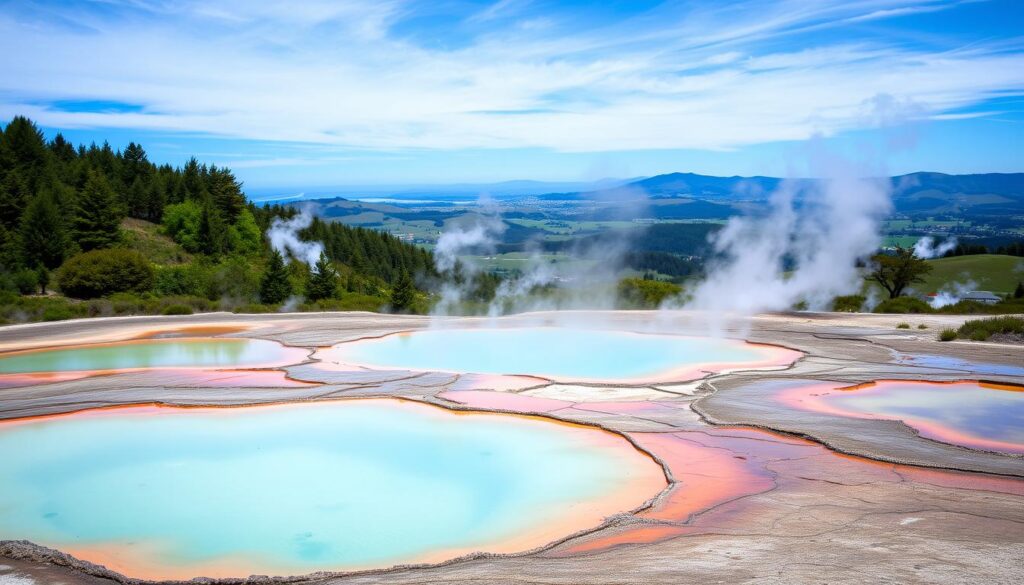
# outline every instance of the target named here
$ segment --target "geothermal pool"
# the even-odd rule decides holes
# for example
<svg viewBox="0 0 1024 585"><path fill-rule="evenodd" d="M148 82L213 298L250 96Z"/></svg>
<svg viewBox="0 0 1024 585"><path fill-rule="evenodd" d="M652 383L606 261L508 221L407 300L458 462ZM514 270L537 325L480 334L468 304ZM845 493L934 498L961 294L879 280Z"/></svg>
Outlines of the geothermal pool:
<svg viewBox="0 0 1024 585"><path fill-rule="evenodd" d="M325 361L349 366L426 371L532 375L564 380L583 381L647 381L698 378L710 371L733 369L784 366L796 360L802 354L785 348L752 344L740 340L557 327L533 327L529 328L467 329L433 329L338 344L317 356Z"/></svg>
<svg viewBox="0 0 1024 585"><path fill-rule="evenodd" d="M889 380L845 388L811 386L784 391L781 395L783 402L802 409L847 416L901 420L918 431L923 436L940 441L980 449L1013 453L1024 453L1024 387L992 384L969 381L949 383Z"/></svg>
<svg viewBox="0 0 1024 585"><path fill-rule="evenodd" d="M0 539L25 539L58 549L134 577L153 579L303 574L315 571L383 567L406 562L435 562L476 551L513 552L529 550L601 523L606 516L637 508L667 486L662 468L618 435L592 428L529 417L481 413L458 413L425 404L390 399L369 399L237 408L128 407L0 423Z"/></svg>
<svg viewBox="0 0 1024 585"><path fill-rule="evenodd" d="M84 371L98 371L176 367L217 368L269 367L304 361L307 351L299 348L289 348L269 340L236 338L189 338L185 339L155 339L18 351L0 354L0 374L19 374Z"/></svg>

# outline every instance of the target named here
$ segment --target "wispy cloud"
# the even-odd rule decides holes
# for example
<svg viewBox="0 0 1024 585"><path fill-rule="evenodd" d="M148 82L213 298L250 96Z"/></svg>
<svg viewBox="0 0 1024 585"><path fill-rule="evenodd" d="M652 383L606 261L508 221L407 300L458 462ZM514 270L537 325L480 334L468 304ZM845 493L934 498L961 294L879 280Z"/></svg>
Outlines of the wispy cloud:
<svg viewBox="0 0 1024 585"><path fill-rule="evenodd" d="M960 111L991 99L1024 94L1024 47L1019 39L916 45L875 34L859 37L843 28L855 23L941 10L955 4L908 0L737 2L681 7L673 3L615 18L589 20L521 1L503 0L461 15L467 40L454 49L440 49L415 39L447 31L406 31L426 8L413 2L360 0L287 4L266 1L180 2L138 0L65 7L58 11L44 4L7 5L0 18L0 119L24 113L49 126L131 128L197 133L244 139L309 143L365 149L545 148L576 152L680 148L725 149L862 128L875 123L863 114L865 105L881 99L905 105L921 119L953 119ZM132 104L133 108L66 108L66 104ZM844 31L836 35L814 34L829 29ZM543 18L546 26L523 26ZM284 159L251 164L286 164Z"/></svg>

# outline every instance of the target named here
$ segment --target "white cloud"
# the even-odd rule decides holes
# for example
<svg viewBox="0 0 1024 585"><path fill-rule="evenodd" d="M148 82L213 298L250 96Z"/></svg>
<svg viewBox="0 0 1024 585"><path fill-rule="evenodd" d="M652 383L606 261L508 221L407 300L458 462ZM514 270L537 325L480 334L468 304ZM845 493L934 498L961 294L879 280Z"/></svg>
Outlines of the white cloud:
<svg viewBox="0 0 1024 585"><path fill-rule="evenodd" d="M305 3L301 6L236 0L217 3L134 3L129 15L118 19L87 12L67 14L82 28L70 30L14 12L0 16L0 120L23 113L48 126L134 128L194 132L247 139L303 142L370 149L545 148L575 152L675 148L725 149L778 140L799 140L817 133L828 135L873 124L863 109L881 97L897 104L912 104L916 116L940 120L993 97L1024 94L1024 54L1015 44L973 44L969 50L912 48L904 44L867 41L789 49L780 40L798 32L842 25L852 19L874 19L940 8L936 2L910 1L736 3L712 8L666 13L661 9L614 24L580 30L546 17L547 27L524 27L489 18L459 49L434 49L392 29L416 9L404 3L363 0ZM141 111L95 113L59 111L46 105L50 100L113 100L145 106ZM490 8L529 14L519 3L499 2Z"/></svg>

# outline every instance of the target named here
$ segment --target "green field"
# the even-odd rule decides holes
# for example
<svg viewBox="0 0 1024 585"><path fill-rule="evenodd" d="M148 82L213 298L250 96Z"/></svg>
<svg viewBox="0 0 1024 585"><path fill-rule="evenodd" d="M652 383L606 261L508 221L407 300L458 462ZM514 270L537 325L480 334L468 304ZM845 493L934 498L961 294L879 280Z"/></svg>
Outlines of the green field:
<svg viewBox="0 0 1024 585"><path fill-rule="evenodd" d="M575 258L570 255L562 253L534 254L515 252L514 253L496 254L484 256L468 255L459 257L465 262L471 263L485 271L501 270L512 271L516 270L523 271L529 268L536 262L543 262L562 266L562 268L587 269L594 265L595 261Z"/></svg>
<svg viewBox="0 0 1024 585"><path fill-rule="evenodd" d="M888 235L883 238L883 246L888 247L900 246L905 247L913 247L920 238L917 236L908 236Z"/></svg>
<svg viewBox="0 0 1024 585"><path fill-rule="evenodd" d="M976 283L975 290L985 290L997 293L1012 293L1018 282L1024 281L1024 258L1011 256L987 254L944 258L928 261L934 268L923 284L917 284L914 288L921 291L932 292L939 290L942 286L951 283L972 280Z"/></svg>

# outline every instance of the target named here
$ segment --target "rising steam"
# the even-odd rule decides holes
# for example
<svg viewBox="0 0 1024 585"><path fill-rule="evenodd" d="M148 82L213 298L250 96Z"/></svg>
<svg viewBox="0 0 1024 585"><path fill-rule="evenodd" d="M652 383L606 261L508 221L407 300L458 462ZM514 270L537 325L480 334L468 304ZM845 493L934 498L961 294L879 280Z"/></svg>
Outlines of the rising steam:
<svg viewBox="0 0 1024 585"><path fill-rule="evenodd" d="M802 302L811 310L829 309L833 297L858 292L864 281L856 263L878 250L880 242L880 224L891 208L889 181L855 178L849 172L818 181L786 181L771 198L768 215L734 218L712 238L713 254L706 278L694 288L685 308L702 310L717 314L727 313L749 315L764 311L787 310Z"/></svg>
<svg viewBox="0 0 1024 585"><path fill-rule="evenodd" d="M935 239L931 237L924 237L917 241L914 246L914 251L915 255L923 259L929 259L941 257L956 248L957 240L953 238L948 239L937 245Z"/></svg>
<svg viewBox="0 0 1024 585"><path fill-rule="evenodd" d="M315 241L311 242L300 240L298 232L310 226L313 220L313 216L304 208L299 214L287 220L276 218L267 232L267 236L273 249L282 254L286 262L293 257L311 266L316 263L324 249L323 243Z"/></svg>

